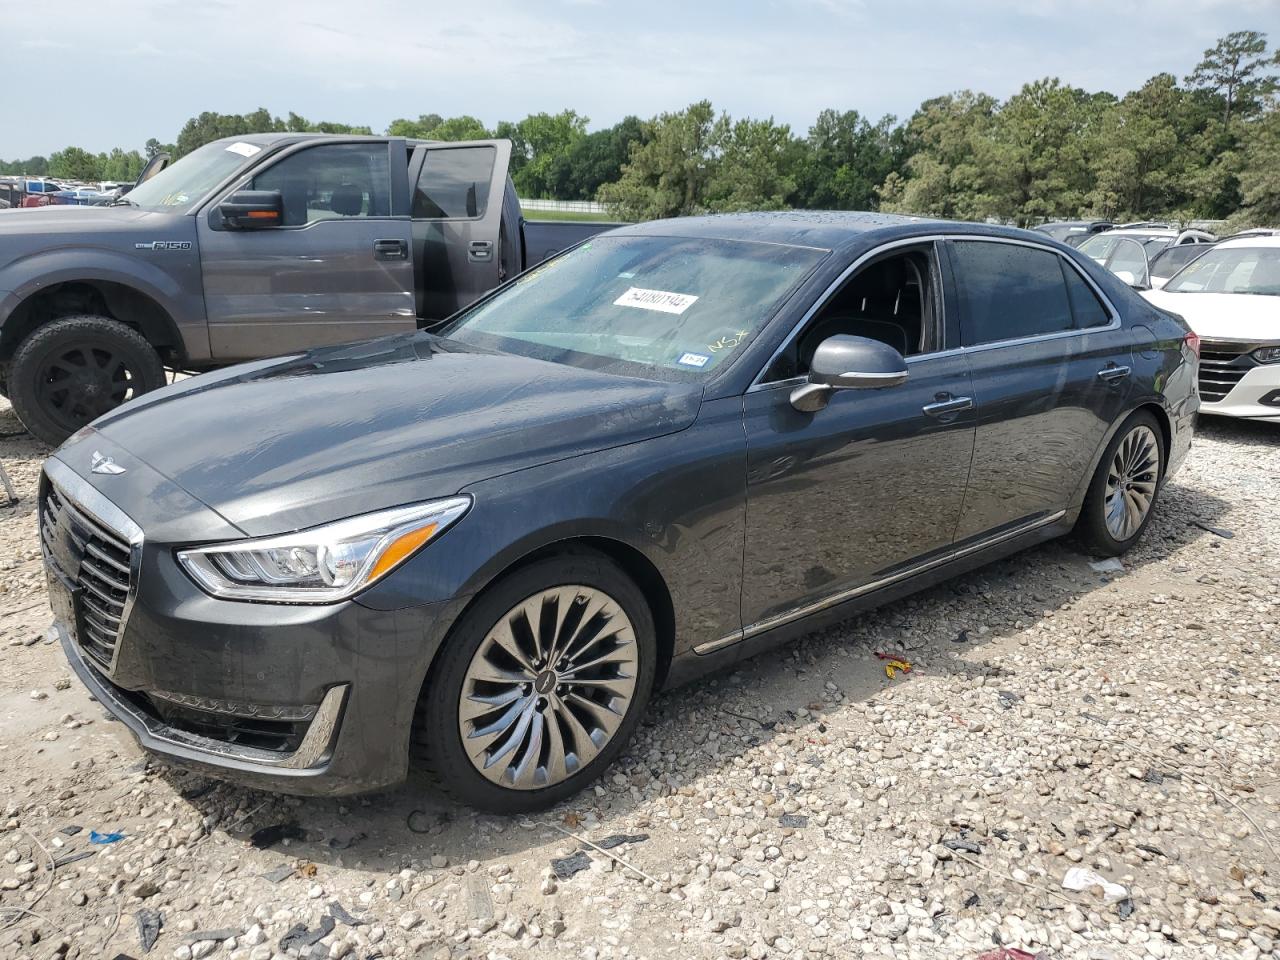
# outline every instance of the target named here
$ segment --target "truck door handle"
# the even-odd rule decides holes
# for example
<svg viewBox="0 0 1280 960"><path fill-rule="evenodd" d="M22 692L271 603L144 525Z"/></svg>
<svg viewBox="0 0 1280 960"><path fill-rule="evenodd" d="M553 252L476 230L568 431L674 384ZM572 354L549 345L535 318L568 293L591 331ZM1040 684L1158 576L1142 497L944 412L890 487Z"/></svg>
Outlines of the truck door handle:
<svg viewBox="0 0 1280 960"><path fill-rule="evenodd" d="M922 412L929 416L941 419L973 407L973 401L971 397L956 397L949 393L938 393L934 402L922 407Z"/></svg>
<svg viewBox="0 0 1280 960"><path fill-rule="evenodd" d="M1113 363L1109 363L1104 369L1098 371L1097 375L1100 380L1108 383L1112 383L1120 381L1128 377L1132 369L1128 366L1119 366Z"/></svg>
<svg viewBox="0 0 1280 960"><path fill-rule="evenodd" d="M493 257L493 242L488 240L471 241L468 245L468 260L472 262L491 262Z"/></svg>
<svg viewBox="0 0 1280 960"><path fill-rule="evenodd" d="M373 242L374 259L391 261L408 259L408 242L400 239L380 239Z"/></svg>

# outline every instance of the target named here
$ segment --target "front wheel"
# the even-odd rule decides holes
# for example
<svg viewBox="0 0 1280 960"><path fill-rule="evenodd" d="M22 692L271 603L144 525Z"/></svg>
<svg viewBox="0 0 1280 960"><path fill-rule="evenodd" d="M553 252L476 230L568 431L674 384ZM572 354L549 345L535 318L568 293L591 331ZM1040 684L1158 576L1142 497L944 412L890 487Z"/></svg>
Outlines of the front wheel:
<svg viewBox="0 0 1280 960"><path fill-rule="evenodd" d="M641 591L621 569L602 555L568 554L539 561L504 579L483 595L452 630L424 691L415 721L414 744L420 761L441 787L468 805L493 812L512 813L540 810L572 795L600 775L632 736L653 686L657 650L653 618Z"/></svg>
<svg viewBox="0 0 1280 960"><path fill-rule="evenodd" d="M6 375L9 398L19 419L32 435L50 445L57 446L76 430L122 403L166 384L165 370L157 352L139 332L115 320L94 315L63 317L39 327L18 346Z"/></svg>
<svg viewBox="0 0 1280 960"><path fill-rule="evenodd" d="M1140 539L1150 521L1160 491L1165 457L1163 434L1154 416L1143 410L1128 417L1112 438L1093 477L1077 525L1077 532L1084 545L1098 555L1115 556L1125 552Z"/></svg>

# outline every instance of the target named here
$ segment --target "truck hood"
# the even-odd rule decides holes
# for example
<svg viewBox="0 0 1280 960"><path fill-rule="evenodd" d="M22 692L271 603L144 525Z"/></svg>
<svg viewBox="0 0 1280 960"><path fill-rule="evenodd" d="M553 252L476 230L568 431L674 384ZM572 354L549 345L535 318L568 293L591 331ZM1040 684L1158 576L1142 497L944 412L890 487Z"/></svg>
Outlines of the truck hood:
<svg viewBox="0 0 1280 960"><path fill-rule="evenodd" d="M0 237L68 235L83 243L85 231L135 227L141 231L165 226L172 227L183 219L180 214L149 212L125 205L113 206L58 206L0 210Z"/></svg>
<svg viewBox="0 0 1280 960"><path fill-rule="evenodd" d="M1174 293L1152 290L1142 294L1152 305L1178 314L1183 317L1194 332L1202 338L1232 341L1280 341L1280 297L1264 295L1210 293Z"/></svg>
<svg viewBox="0 0 1280 960"><path fill-rule="evenodd" d="M478 481L545 463L676 432L694 422L703 392L699 385L620 377L513 355L486 352L422 333L317 350L303 355L253 363L186 380L144 396L99 419L60 450L58 456L86 477L98 435L121 454L113 458L124 468L134 456L252 537L294 530L387 507L451 495ZM124 476L109 477L116 492ZM133 517L146 529L146 517Z"/></svg>

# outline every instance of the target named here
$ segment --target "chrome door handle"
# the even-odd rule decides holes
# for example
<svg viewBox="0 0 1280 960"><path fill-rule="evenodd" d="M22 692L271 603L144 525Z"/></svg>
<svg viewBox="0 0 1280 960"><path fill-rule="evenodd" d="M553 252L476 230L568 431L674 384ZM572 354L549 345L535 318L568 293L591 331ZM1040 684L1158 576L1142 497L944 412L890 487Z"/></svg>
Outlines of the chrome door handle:
<svg viewBox="0 0 1280 960"><path fill-rule="evenodd" d="M1099 371L1097 375L1100 380L1110 383L1119 381L1128 377L1132 369L1128 366L1119 366L1112 364Z"/></svg>
<svg viewBox="0 0 1280 960"><path fill-rule="evenodd" d="M973 408L973 401L971 397L954 397L948 394L940 394L935 402L922 406L922 413L934 417L942 417Z"/></svg>
<svg viewBox="0 0 1280 960"><path fill-rule="evenodd" d="M373 242L374 258L380 260L408 260L408 241L397 239L380 239Z"/></svg>
<svg viewBox="0 0 1280 960"><path fill-rule="evenodd" d="M493 241L483 240L471 241L468 246L468 259L472 262L480 262L484 263L491 262L493 258Z"/></svg>

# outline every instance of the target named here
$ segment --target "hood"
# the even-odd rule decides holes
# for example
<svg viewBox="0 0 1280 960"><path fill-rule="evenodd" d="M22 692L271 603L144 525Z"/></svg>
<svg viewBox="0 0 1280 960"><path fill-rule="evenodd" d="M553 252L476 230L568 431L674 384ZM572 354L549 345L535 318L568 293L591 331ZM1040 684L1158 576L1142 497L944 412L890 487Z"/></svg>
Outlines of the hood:
<svg viewBox="0 0 1280 960"><path fill-rule="evenodd" d="M60 234L77 235L84 231L104 228L117 229L135 226L139 229L150 229L167 224L171 225L182 217L178 214L151 212L128 206L49 205L51 206L0 210L0 236L27 235L39 235L44 236Z"/></svg>
<svg viewBox="0 0 1280 960"><path fill-rule="evenodd" d="M96 431L253 536L283 532L401 504L452 495L478 481L549 462L679 431L694 422L702 394L701 385L626 378L513 355L484 352L423 333L317 350L303 355L249 364L186 380L142 397L99 419L76 444L84 452L60 451L59 456L84 472Z"/></svg>
<svg viewBox="0 0 1280 960"><path fill-rule="evenodd" d="M1280 297L1263 295L1208 293L1179 293L1160 290L1149 290L1141 294L1154 305L1182 316L1194 332L1202 338L1215 340L1280 342Z"/></svg>

